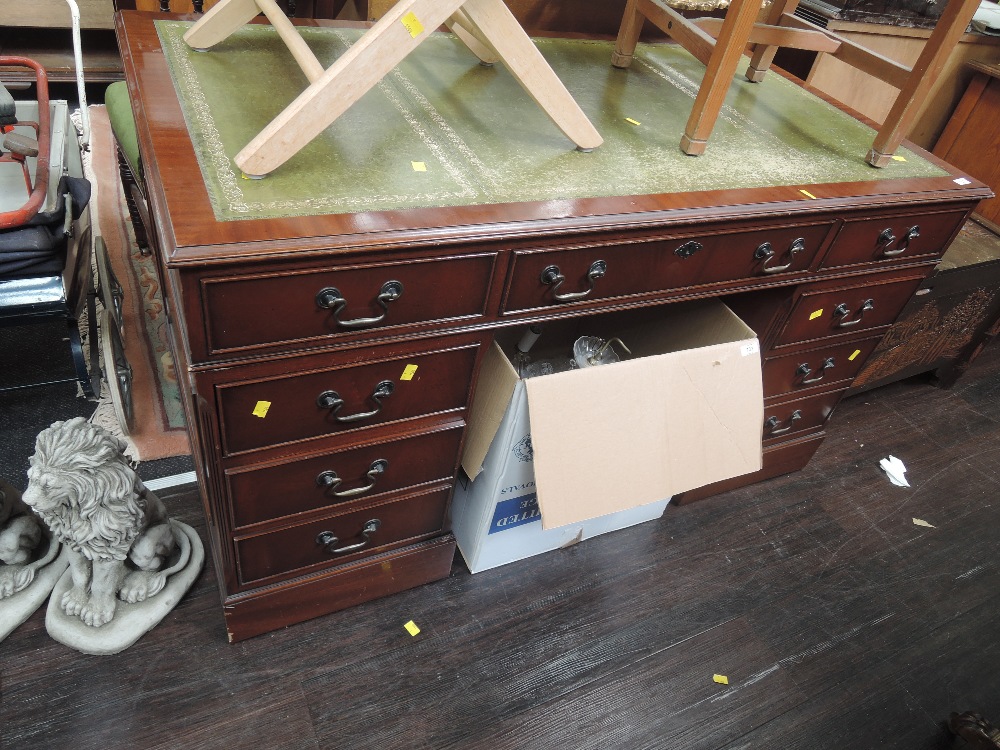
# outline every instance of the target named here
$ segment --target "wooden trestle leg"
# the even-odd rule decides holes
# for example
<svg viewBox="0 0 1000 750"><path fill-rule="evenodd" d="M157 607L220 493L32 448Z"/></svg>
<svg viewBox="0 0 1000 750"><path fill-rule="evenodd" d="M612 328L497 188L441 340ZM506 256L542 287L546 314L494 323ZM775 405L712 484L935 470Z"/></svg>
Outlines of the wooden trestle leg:
<svg viewBox="0 0 1000 750"><path fill-rule="evenodd" d="M314 78L309 73L311 52L297 54L298 45L286 38L287 19L272 18L267 8L274 0L222 0L185 35L185 41L195 49L206 49L223 40L262 10L283 37L312 83L235 156L235 163L250 177L260 177L276 169L322 132L406 57L433 31L447 22L460 25L465 33L457 35L485 62L491 61L493 51L543 110L580 150L591 150L604 141L505 5L502 0L401 0L332 65Z"/></svg>

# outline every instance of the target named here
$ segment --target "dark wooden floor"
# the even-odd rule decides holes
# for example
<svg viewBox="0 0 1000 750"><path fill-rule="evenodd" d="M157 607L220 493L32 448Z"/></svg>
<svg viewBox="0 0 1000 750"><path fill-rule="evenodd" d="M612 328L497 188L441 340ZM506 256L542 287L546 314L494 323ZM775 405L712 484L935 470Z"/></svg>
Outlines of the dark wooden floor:
<svg viewBox="0 0 1000 750"><path fill-rule="evenodd" d="M1 644L0 746L6 749L222 748L573 748L832 748L947 748L952 744L943 724L952 710L1000 716L1000 347L993 347L950 392L909 380L851 399L839 407L824 445L806 471L666 512L664 519L472 577L458 561L448 580L235 645L227 645L216 583L208 569L167 620L121 656L81 656L48 638L41 611ZM193 491L164 493L175 517L205 530ZM890 453L907 463L912 489L893 487L876 464ZM413 638L402 627L411 618L423 631ZM713 683L713 673L729 676L729 686ZM936 528L913 525L918 517Z"/></svg>

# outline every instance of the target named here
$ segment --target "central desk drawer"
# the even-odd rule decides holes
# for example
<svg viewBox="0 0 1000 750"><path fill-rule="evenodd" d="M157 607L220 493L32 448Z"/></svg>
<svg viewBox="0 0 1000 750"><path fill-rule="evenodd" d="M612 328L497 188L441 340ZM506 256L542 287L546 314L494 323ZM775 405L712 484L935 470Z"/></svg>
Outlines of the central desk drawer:
<svg viewBox="0 0 1000 750"><path fill-rule="evenodd" d="M465 409L479 346L473 346L418 353L337 366L264 378L254 381L215 385L216 397L221 417L222 449L228 455L332 435L374 425Z"/></svg>
<svg viewBox="0 0 1000 750"><path fill-rule="evenodd" d="M256 275L207 276L199 279L205 325L206 355L217 355L277 344L302 346L317 344L334 337L374 329L391 329L407 325L483 317L495 259L493 253L444 259L422 259L403 262L292 270L274 270Z"/></svg>
<svg viewBox="0 0 1000 750"><path fill-rule="evenodd" d="M234 526L238 528L303 512L332 507L413 486L453 479L465 422L454 422L436 432L378 444L367 444L343 451L260 467L226 471Z"/></svg>
<svg viewBox="0 0 1000 750"><path fill-rule="evenodd" d="M370 555L402 541L426 537L442 530L446 504L451 491L449 486L422 494L374 505L264 534L242 538L236 541L236 553L241 582L245 584L268 578L306 569L332 565Z"/></svg>
<svg viewBox="0 0 1000 750"><path fill-rule="evenodd" d="M709 283L806 271L832 228L833 222L817 224L680 236L669 239L660 238L564 249L515 250L511 281L504 304L505 313L534 309L573 302L627 296Z"/></svg>

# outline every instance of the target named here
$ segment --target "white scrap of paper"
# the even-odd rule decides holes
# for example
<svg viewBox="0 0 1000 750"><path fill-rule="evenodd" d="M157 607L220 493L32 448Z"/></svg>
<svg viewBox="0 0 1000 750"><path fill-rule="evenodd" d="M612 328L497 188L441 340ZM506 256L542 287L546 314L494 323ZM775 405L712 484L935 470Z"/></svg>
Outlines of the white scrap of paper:
<svg viewBox="0 0 1000 750"><path fill-rule="evenodd" d="M913 518L912 521L914 525L930 528L936 528L936 527L923 519Z"/></svg>
<svg viewBox="0 0 1000 750"><path fill-rule="evenodd" d="M906 468L902 461L891 455L879 462L880 467L883 469L892 483L897 486L906 487L910 486L905 477Z"/></svg>

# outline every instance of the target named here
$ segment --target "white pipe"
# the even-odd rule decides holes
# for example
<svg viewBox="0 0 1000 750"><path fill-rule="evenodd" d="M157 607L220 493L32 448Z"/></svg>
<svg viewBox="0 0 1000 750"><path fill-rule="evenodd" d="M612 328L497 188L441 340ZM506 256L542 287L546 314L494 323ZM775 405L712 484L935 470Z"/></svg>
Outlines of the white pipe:
<svg viewBox="0 0 1000 750"><path fill-rule="evenodd" d="M72 30L75 66L80 107L81 111L82 131L81 143L84 150L89 149L90 135L90 120L85 91L83 59L82 54L79 6L75 0L65 0L71 9L72 23Z"/></svg>

